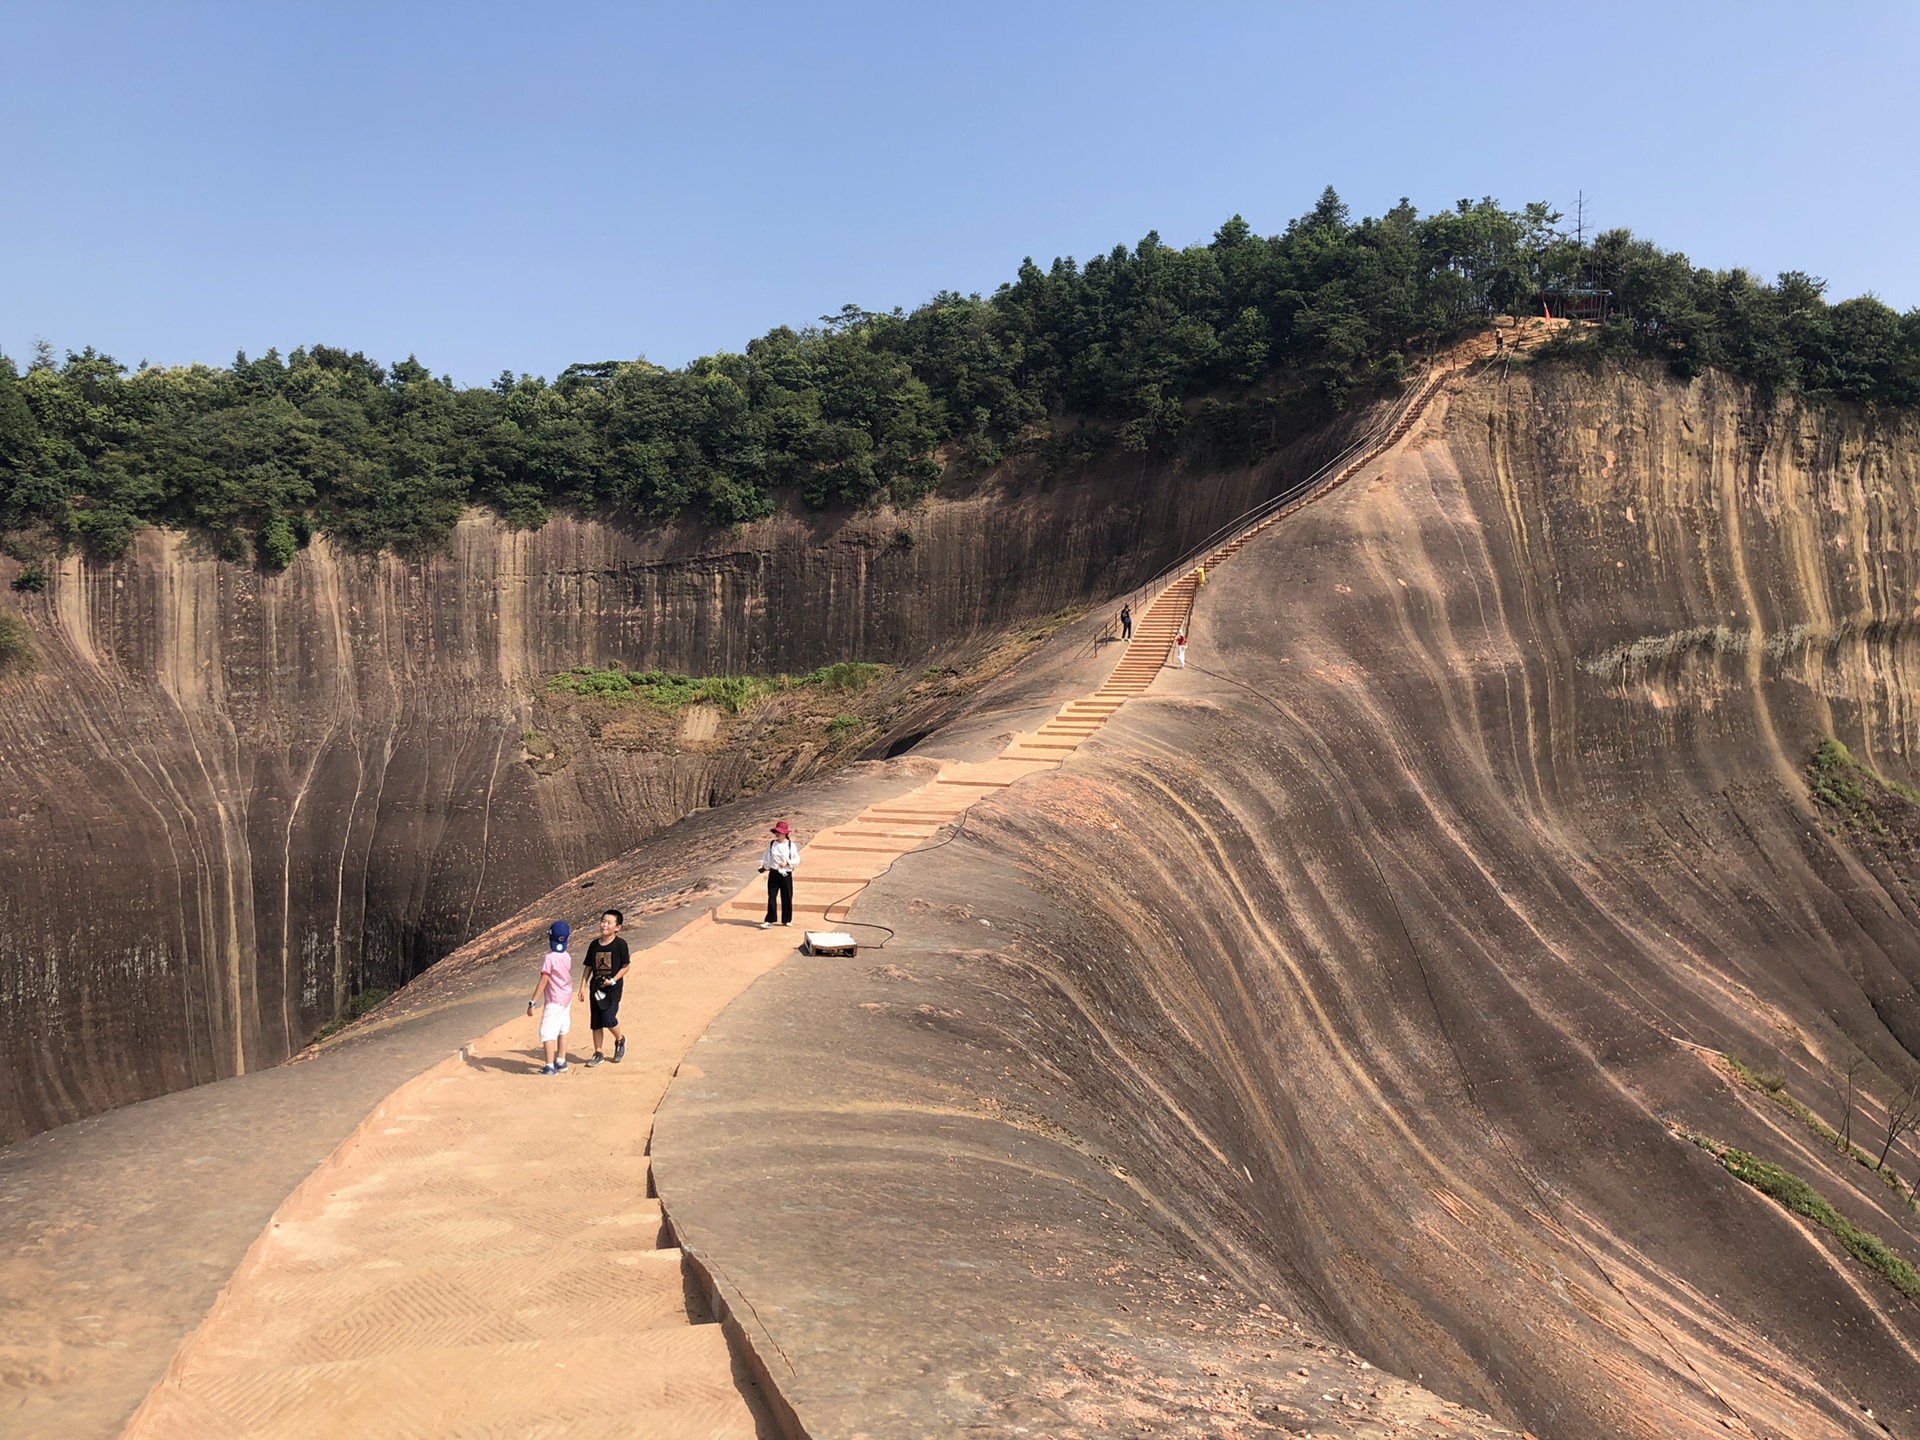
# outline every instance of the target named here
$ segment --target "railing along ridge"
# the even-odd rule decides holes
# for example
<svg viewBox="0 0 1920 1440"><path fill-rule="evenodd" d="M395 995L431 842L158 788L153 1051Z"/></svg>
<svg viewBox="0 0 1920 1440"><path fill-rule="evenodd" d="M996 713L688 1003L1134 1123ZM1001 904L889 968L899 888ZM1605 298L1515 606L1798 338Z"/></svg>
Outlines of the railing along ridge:
<svg viewBox="0 0 1920 1440"><path fill-rule="evenodd" d="M1148 596L1154 597L1198 566L1212 561L1230 546L1337 487L1406 435L1444 382L1487 358L1479 355L1465 366L1450 365L1442 370L1437 363L1422 385L1401 402L1389 418L1380 419L1363 435L1305 477L1227 522L1148 580L1117 598L1119 605L1139 604L1143 614ZM1091 642L1096 647L1104 634Z"/></svg>

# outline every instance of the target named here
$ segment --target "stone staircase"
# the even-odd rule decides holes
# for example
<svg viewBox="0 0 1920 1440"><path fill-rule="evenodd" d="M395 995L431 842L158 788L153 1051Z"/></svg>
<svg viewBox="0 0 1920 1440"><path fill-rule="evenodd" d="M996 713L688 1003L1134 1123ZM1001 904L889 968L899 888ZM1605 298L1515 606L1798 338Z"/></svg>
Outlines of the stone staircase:
<svg viewBox="0 0 1920 1440"><path fill-rule="evenodd" d="M752 1345L729 1345L722 1323L744 1336L737 1319L717 1314L698 1267L686 1265L651 1185L651 1117L674 1073L723 1005L789 954L799 929L844 919L856 895L893 862L963 816L974 802L1061 762L1160 674L1209 571L1262 530L1353 477L1409 433L1461 364L1493 352L1491 338L1465 346L1428 379L1384 436L1310 493L1251 522L1153 595L1110 678L984 763L945 765L935 779L813 836L796 874L794 928L762 932L763 881L636 956L625 1007L631 1040L627 1062L582 1072L586 1034L576 1028L573 1073L538 1079L534 1021L513 1019L395 1092L283 1205L124 1432L130 1440L197 1440L548 1436L720 1440L800 1435Z"/></svg>
<svg viewBox="0 0 1920 1440"><path fill-rule="evenodd" d="M1186 624L1200 581L1197 570L1187 572L1162 589L1136 620L1132 637L1110 678L1090 696L1070 701L1034 732L1018 736L1004 753L1006 758L1059 761L1100 728L1127 699L1145 692L1169 660L1176 637Z"/></svg>
<svg viewBox="0 0 1920 1440"><path fill-rule="evenodd" d="M690 1280L652 1191L645 1128L608 1124L562 1080L543 1083L527 1076L520 1046L480 1043L398 1091L282 1209L125 1433L147 1440L223 1440L227 1437L616 1436L742 1440L776 1433L742 1379L726 1337ZM603 1092L648 1087L645 1075L608 1064L594 1074Z"/></svg>
<svg viewBox="0 0 1920 1440"><path fill-rule="evenodd" d="M1421 384L1385 430L1329 474L1310 483L1298 497L1256 515L1153 594L1142 617L1137 617L1133 639L1109 682L1085 701L1071 702L1028 743L1022 752L1038 756L1069 751L1128 697L1144 691L1169 658L1176 635L1184 631L1205 576L1265 530L1341 487L1403 441L1428 413L1435 398L1475 366L1500 354L1519 356L1543 342L1567 322L1531 317L1499 331L1489 330L1464 339L1435 360ZM1506 337L1502 348L1495 335Z"/></svg>

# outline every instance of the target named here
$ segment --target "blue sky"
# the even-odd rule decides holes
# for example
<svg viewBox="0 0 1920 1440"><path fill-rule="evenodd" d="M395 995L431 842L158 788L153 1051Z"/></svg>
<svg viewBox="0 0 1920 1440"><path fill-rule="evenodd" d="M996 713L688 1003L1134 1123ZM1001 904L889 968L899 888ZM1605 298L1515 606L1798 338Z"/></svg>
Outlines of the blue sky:
<svg viewBox="0 0 1920 1440"><path fill-rule="evenodd" d="M1903 310L1920 302L1920 192L1910 67L1920 51L1920 5L1655 4L733 4L48 4L0 0L0 88L9 122L0 182L0 349L97 345L127 362L187 363L323 340L390 360L409 353L464 382L640 353L671 364L855 303L875 309L914 305L939 289L991 290L1026 256L1089 255L1155 230L1173 244L1201 240L1233 212L1272 233L1334 183L1357 213L1376 213L1404 194L1426 211L1479 195L1571 205L1585 189L1595 224L1629 226L1705 264L1824 275L1833 299L1870 290Z"/></svg>

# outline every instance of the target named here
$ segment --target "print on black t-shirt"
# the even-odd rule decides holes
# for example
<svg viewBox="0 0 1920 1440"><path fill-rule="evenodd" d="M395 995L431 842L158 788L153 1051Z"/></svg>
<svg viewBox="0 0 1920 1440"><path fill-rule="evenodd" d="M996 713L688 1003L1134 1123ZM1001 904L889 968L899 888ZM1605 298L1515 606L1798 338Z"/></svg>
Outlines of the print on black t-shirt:
<svg viewBox="0 0 1920 1440"><path fill-rule="evenodd" d="M608 978L628 966L630 950L624 938L616 937L610 942L604 942L597 938L588 946L583 964L585 970L592 978L594 988L618 991L623 985L623 981L616 982Z"/></svg>

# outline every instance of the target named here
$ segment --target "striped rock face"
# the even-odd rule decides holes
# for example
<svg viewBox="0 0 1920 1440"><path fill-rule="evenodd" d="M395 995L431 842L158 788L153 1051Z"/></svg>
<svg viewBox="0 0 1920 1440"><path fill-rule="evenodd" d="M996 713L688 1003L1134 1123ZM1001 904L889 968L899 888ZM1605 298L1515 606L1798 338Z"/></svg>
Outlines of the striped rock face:
<svg viewBox="0 0 1920 1440"><path fill-rule="evenodd" d="M1920 1327L1902 1293L1919 1240L1911 1143L1879 1140L1920 1051L1911 653L1920 439L1913 422L1797 408L1723 383L1521 367L1436 379L1332 493L1206 551L1205 567L1135 600L1135 640L1116 655L1073 627L959 717L806 823L794 932L758 928L762 892L745 873L694 887L720 902L637 952L626 1062L537 1078L531 1022L516 1016L396 1093L282 1207L135 1421L134 1434L516 1433L552 1423L589 1433L919 1436L944 1433L1620 1437L1920 1434ZM477 940L419 988L494 973L540 932L554 896ZM790 957L797 929L818 920L862 934L858 958ZM650 866L596 870L592 904L624 899ZM630 1364L580 1373L574 1357L626 1339Z"/></svg>
<svg viewBox="0 0 1920 1440"><path fill-rule="evenodd" d="M513 532L477 511L460 523L448 553L412 561L345 555L320 538L278 577L219 562L187 536L151 531L116 565L67 561L42 595L6 597L27 624L39 662L32 673L0 675L0 1144L129 1101L273 1065L297 1049L361 988L392 988L548 889L693 811L818 770L861 749L810 739L709 734L710 711L649 739L602 733L545 688L554 673L617 661L702 676L798 674L851 658L890 665L902 693L930 666L962 669L1047 617L1138 583L1264 495L1298 458L1282 453L1260 467L1167 481L1133 462L1041 485L1017 463L959 496L898 515L784 515L730 534L673 525L647 534L561 515L538 532ZM953 708L907 696L924 731ZM18 564L0 556L0 583Z"/></svg>
<svg viewBox="0 0 1920 1440"><path fill-rule="evenodd" d="M1851 1230L1920 1257L1912 1142L1892 1145L1897 1186L1875 1173L1888 1107L1920 1055L1920 947L1911 801L1870 781L1871 819L1814 798L1807 765L1828 735L1889 781L1917 781L1913 610L1920 585L1920 440L1914 424L1772 403L1722 381L1516 368L1445 395L1388 460L1211 565L1190 611L1191 656L1092 729L1093 708L1069 707L1034 750L1065 761L975 805L960 840L875 882L852 914L896 929L882 957L793 962L731 1007L700 1048L701 1076L671 1090L656 1126L655 1174L683 1243L726 1269L795 1369L786 1392L819 1433L901 1434L1026 1425L1033 1434L1104 1434L1137 1422L1177 1434L1526 1432L1555 1437L1920 1434L1920 1324L1897 1275L1729 1172L1728 1145L1804 1182ZM1290 1345L1302 1335L1481 1413L1463 1416L1391 1388L1325 1384ZM1854 1157L1821 1137L1845 1118L1832 1078L1855 1051L1871 1056L1874 1097L1853 1102Z"/></svg>

